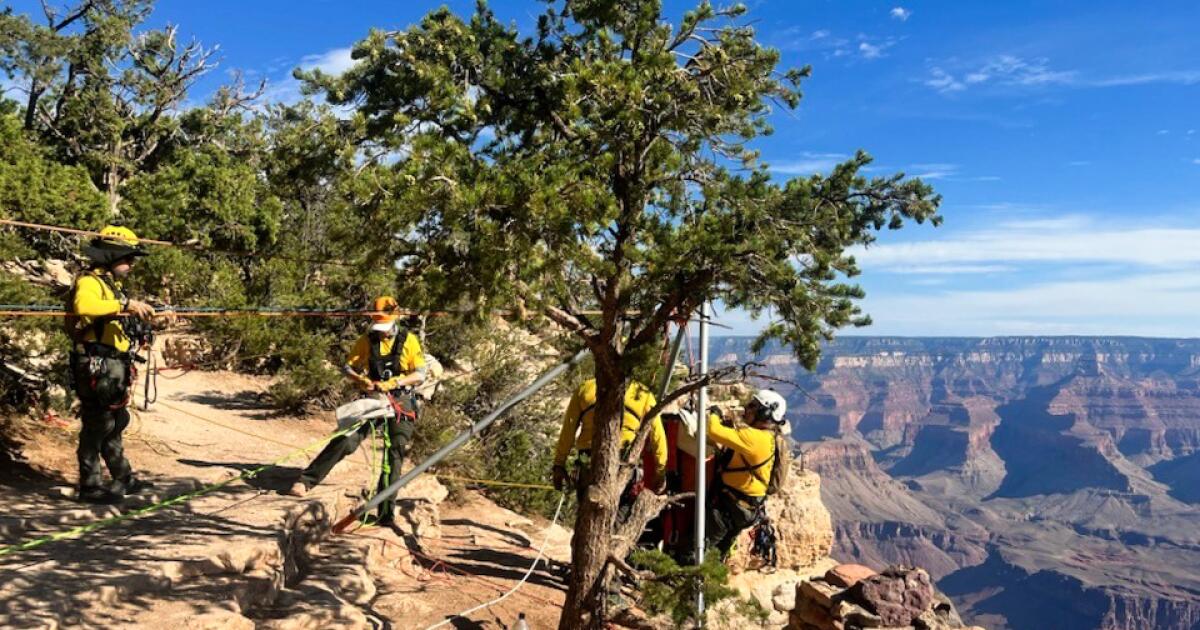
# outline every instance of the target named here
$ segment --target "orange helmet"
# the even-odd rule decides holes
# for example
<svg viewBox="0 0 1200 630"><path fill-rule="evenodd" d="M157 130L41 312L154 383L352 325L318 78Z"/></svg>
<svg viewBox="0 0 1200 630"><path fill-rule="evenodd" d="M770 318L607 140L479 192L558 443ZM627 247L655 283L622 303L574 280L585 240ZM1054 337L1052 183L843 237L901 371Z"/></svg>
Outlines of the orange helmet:
<svg viewBox="0 0 1200 630"><path fill-rule="evenodd" d="M395 298L390 296L381 296L376 298L373 302L371 311L375 311L370 316L373 323L371 329L378 332L390 332L395 326L400 317L399 306Z"/></svg>

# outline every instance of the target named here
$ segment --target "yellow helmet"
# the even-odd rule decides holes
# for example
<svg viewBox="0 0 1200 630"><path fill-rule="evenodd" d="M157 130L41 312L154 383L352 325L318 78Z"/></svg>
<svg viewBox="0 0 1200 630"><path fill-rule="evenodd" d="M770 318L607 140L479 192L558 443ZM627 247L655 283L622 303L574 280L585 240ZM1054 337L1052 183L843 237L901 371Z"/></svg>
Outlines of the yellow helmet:
<svg viewBox="0 0 1200 630"><path fill-rule="evenodd" d="M109 266L121 260L141 256L146 256L147 252L139 247L140 242L137 236L131 229L121 226L108 225L101 229L98 236L90 241L83 249L85 255L95 263L104 266Z"/></svg>
<svg viewBox="0 0 1200 630"><path fill-rule="evenodd" d="M99 231L100 237L108 241L117 242L136 247L139 243L137 235L129 228L122 226L107 225Z"/></svg>

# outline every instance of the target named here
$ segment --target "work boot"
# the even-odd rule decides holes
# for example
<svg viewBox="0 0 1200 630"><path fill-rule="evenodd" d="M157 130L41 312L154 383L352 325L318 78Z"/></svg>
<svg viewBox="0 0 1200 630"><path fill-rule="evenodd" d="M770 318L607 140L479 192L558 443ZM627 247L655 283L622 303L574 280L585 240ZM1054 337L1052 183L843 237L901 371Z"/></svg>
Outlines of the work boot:
<svg viewBox="0 0 1200 630"><path fill-rule="evenodd" d="M117 482L113 484L113 490L114 494L119 494L125 496L139 493L154 486L153 482L141 479L137 477L132 476L128 479L121 482Z"/></svg>
<svg viewBox="0 0 1200 630"><path fill-rule="evenodd" d="M286 495L297 497L303 497L307 494L308 488L303 482L298 481L282 493Z"/></svg>
<svg viewBox="0 0 1200 630"><path fill-rule="evenodd" d="M82 502L105 505L113 505L119 503L123 497L119 494L115 493L108 489L101 487L80 488L77 499Z"/></svg>

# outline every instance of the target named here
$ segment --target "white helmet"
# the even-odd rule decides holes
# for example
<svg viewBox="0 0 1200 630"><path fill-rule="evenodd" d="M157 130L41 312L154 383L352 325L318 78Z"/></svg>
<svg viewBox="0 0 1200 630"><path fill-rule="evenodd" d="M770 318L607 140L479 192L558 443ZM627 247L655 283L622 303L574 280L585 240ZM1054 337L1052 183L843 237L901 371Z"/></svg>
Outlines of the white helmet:
<svg viewBox="0 0 1200 630"><path fill-rule="evenodd" d="M760 417L764 417L769 418L774 424L781 425L785 423L785 416L787 405L786 401L782 395L770 389L761 389L756 391L749 404L758 406Z"/></svg>

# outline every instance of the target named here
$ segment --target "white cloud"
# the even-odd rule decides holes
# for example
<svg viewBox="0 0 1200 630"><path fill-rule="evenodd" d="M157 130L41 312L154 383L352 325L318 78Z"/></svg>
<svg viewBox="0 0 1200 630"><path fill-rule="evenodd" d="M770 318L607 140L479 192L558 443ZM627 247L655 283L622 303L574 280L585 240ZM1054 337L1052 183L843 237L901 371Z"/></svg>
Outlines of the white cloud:
<svg viewBox="0 0 1200 630"><path fill-rule="evenodd" d="M957 173L959 169L958 164L942 163L913 164L912 169L918 171L914 176L926 180L931 180L944 179Z"/></svg>
<svg viewBox="0 0 1200 630"><path fill-rule="evenodd" d="M891 17L902 21L906 21L912 15L912 11L902 7L898 6L891 9L889 13Z"/></svg>
<svg viewBox="0 0 1200 630"><path fill-rule="evenodd" d="M332 49L322 53L304 56L301 60L300 67L305 70L319 70L328 74L337 75L342 74L356 63L351 57L352 47Z"/></svg>
<svg viewBox="0 0 1200 630"><path fill-rule="evenodd" d="M1014 271L1017 267L1006 265L966 265L942 264L940 265L918 265L889 267L878 271L886 273L901 274L933 275L982 274L1004 273Z"/></svg>
<svg viewBox="0 0 1200 630"><path fill-rule="evenodd" d="M830 31L822 29L813 32L810 36L810 40L817 40L824 39L830 36Z"/></svg>
<svg viewBox="0 0 1200 630"><path fill-rule="evenodd" d="M797 175L806 176L811 174L828 172L836 165L847 160L850 156L838 153L820 153L804 152L799 159L790 160L771 164L769 170L776 174L787 175Z"/></svg>
<svg viewBox="0 0 1200 630"><path fill-rule="evenodd" d="M352 47L343 47L328 50L320 53L303 56L297 64L278 58L272 61L267 70L268 73L279 73L276 77L268 80L267 87L262 99L262 103L295 103L303 98L300 82L292 77L292 68L297 66L304 71L318 70L333 75L338 75L353 67L356 62L351 57Z"/></svg>
<svg viewBox="0 0 1200 630"><path fill-rule="evenodd" d="M875 59L883 56L883 47L870 44L866 42L860 42L858 49L862 56L867 59Z"/></svg>
<svg viewBox="0 0 1200 630"><path fill-rule="evenodd" d="M1089 84L1096 87L1115 87L1141 85L1155 83L1169 83L1187 85L1200 84L1200 70L1182 71L1149 72L1141 74L1118 76L1092 80Z"/></svg>
<svg viewBox="0 0 1200 630"><path fill-rule="evenodd" d="M952 58L930 68L930 77L924 81L926 85L944 93L964 90L969 86L988 84L1007 86L1036 86L1059 85L1087 88L1099 88L1132 86L1156 83L1167 83L1183 85L1200 84L1200 70L1158 71L1098 78L1085 76L1075 70L1061 70L1052 68L1046 58L1029 59L1009 54L1002 54L987 59L981 63L965 64Z"/></svg>
<svg viewBox="0 0 1200 630"><path fill-rule="evenodd" d="M931 74L930 78L924 81L925 85L943 93L961 91L965 89L966 85L938 66L931 69Z"/></svg>
<svg viewBox="0 0 1200 630"><path fill-rule="evenodd" d="M1192 160L1192 163L1195 164L1200 165L1200 158L1196 158Z"/></svg>
<svg viewBox="0 0 1200 630"><path fill-rule="evenodd" d="M1051 69L1046 59L1026 59L1013 55L1000 55L990 59L975 68L960 68L953 72L939 66L930 67L930 76L923 83L943 93L962 91L968 87L989 84L1024 87L1071 83L1075 81L1076 72Z"/></svg>
<svg viewBox="0 0 1200 630"><path fill-rule="evenodd" d="M1169 130L1165 129L1161 129L1156 132L1157 135L1167 135L1170 133Z"/></svg>
<svg viewBox="0 0 1200 630"><path fill-rule="evenodd" d="M937 240L881 244L854 252L865 269L940 264L986 265L991 264L1024 264L1040 262L1079 263L1111 263L1149 267L1173 268L1200 265L1200 249L1194 246L1200 239L1200 227L1129 227L1117 225L1100 226L1080 217L1067 217L1060 219L1010 222L992 229L969 232Z"/></svg>
<svg viewBox="0 0 1200 630"><path fill-rule="evenodd" d="M1164 336L1197 336L1193 318L1200 307L1200 275L1191 272L1134 274L1121 277L1048 283L1011 289L942 291L925 295L868 295L863 308L876 320L877 326L863 330L864 334L980 335L1049 334L1086 334Z"/></svg>

